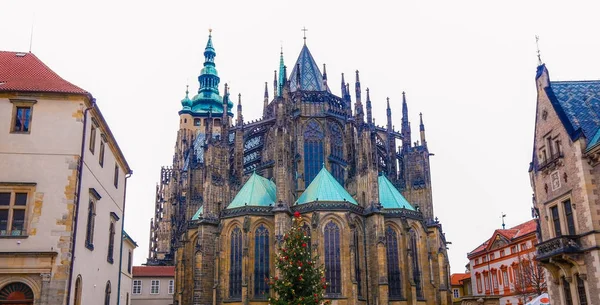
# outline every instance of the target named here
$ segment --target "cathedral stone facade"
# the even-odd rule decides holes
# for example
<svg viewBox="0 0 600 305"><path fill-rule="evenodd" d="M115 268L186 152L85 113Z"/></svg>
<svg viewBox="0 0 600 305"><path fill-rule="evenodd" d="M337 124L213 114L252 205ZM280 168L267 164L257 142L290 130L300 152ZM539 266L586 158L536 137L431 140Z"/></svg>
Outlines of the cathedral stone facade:
<svg viewBox="0 0 600 305"><path fill-rule="evenodd" d="M349 84L342 79L340 96L333 94L328 84L325 64L322 73L305 43L289 75L281 53L279 69L275 71L271 99L266 82L262 118L248 123L243 120L241 96L237 99L237 115L234 122L234 106L226 83L222 96L219 90L220 79L215 66L215 50L210 34L205 51L204 66L198 79L200 87L197 95L190 97L188 92L181 102L180 123L172 166L161 168L161 179L156 190L155 217L151 223L149 265L174 265L176 269L174 304L267 304L270 291L265 279L276 273L274 260L277 247L291 223L291 215L296 211L301 213L312 251L320 257L328 284L325 296L335 304L450 304L449 267L445 237L433 211L429 156L422 117L420 121L420 141L412 142L406 98L403 93L401 131L392 128L392 114L388 100L386 126L375 126L368 88L363 92L357 71L353 99Z"/></svg>

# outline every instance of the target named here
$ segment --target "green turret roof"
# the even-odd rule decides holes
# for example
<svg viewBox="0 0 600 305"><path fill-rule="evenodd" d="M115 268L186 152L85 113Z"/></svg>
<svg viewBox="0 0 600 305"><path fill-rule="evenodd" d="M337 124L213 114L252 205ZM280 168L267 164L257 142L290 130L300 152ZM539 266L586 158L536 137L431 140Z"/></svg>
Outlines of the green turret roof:
<svg viewBox="0 0 600 305"><path fill-rule="evenodd" d="M233 200L227 207L227 209L242 207L247 205L250 206L269 206L274 204L276 199L276 186L272 181L261 176L255 173L254 172L238 193Z"/></svg>
<svg viewBox="0 0 600 305"><path fill-rule="evenodd" d="M379 201L383 207L388 209L395 208L403 208L415 211L414 207L402 196L402 195L393 185L385 175L378 176Z"/></svg>
<svg viewBox="0 0 600 305"><path fill-rule="evenodd" d="M203 213L203 207L202 205L194 215L193 214L192 220L198 220Z"/></svg>
<svg viewBox="0 0 600 305"><path fill-rule="evenodd" d="M345 201L358 205L356 201L337 181L327 170L324 166L302 194L297 201L296 204L302 204L316 201L323 202L332 201L336 202Z"/></svg>

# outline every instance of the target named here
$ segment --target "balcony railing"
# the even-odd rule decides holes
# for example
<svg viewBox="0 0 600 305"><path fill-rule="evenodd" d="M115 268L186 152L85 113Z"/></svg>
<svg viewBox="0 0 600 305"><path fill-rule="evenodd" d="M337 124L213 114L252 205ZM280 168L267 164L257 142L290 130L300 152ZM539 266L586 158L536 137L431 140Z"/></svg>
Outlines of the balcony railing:
<svg viewBox="0 0 600 305"><path fill-rule="evenodd" d="M550 258L557 255L564 254L573 253L577 253L581 252L581 247L578 241L578 236L560 236L537 244L537 260L542 261Z"/></svg>
<svg viewBox="0 0 600 305"><path fill-rule="evenodd" d="M555 153L554 153L547 159L540 162L538 166L538 170L540 171L546 169L544 168L548 168L553 167L554 163L555 165L557 161L563 157L563 156L562 152L557 152Z"/></svg>

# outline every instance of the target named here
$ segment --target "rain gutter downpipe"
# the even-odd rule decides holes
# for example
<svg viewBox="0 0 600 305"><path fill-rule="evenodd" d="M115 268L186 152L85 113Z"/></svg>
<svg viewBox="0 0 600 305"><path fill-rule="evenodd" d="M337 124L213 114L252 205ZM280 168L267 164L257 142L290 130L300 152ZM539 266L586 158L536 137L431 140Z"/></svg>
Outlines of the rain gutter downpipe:
<svg viewBox="0 0 600 305"><path fill-rule="evenodd" d="M129 179L133 173L131 170L125 176L124 186L123 205L122 219L121 236L120 250L118 282L117 295L117 305L120 305L121 295L120 296L121 289L122 267L123 248L124 240L123 236L125 231L124 230L125 214L125 210L126 194L128 177ZM128 261L128 272L130 272L129 266L130 266ZM133 257L130 258L133 259Z"/></svg>

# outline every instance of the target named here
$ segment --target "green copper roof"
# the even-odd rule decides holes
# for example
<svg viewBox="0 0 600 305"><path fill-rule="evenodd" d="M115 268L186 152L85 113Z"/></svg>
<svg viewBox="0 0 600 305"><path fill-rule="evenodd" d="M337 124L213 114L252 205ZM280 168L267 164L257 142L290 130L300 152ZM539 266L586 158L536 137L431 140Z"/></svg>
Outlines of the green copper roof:
<svg viewBox="0 0 600 305"><path fill-rule="evenodd" d="M202 205L194 215L193 214L192 220L198 220L203 213L203 207Z"/></svg>
<svg viewBox="0 0 600 305"><path fill-rule="evenodd" d="M181 103L183 107L183 109L188 110L192 109L190 107L192 104L192 102L189 97L189 91L187 87L186 88L186 93L185 98L181 100Z"/></svg>
<svg viewBox="0 0 600 305"><path fill-rule="evenodd" d="M358 204L354 198L348 193L326 169L324 166L302 194L297 201L296 204L302 204L317 201L322 202L333 201L338 202L343 201L347 201L354 204Z"/></svg>
<svg viewBox="0 0 600 305"><path fill-rule="evenodd" d="M415 211L414 207L402 196L402 195L384 175L378 176L379 200L384 208L404 208Z"/></svg>
<svg viewBox="0 0 600 305"><path fill-rule="evenodd" d="M252 175L244 185L227 208L228 209L236 208L246 206L269 206L274 204L276 199L276 186L272 181L261 176L255 173L252 174Z"/></svg>

